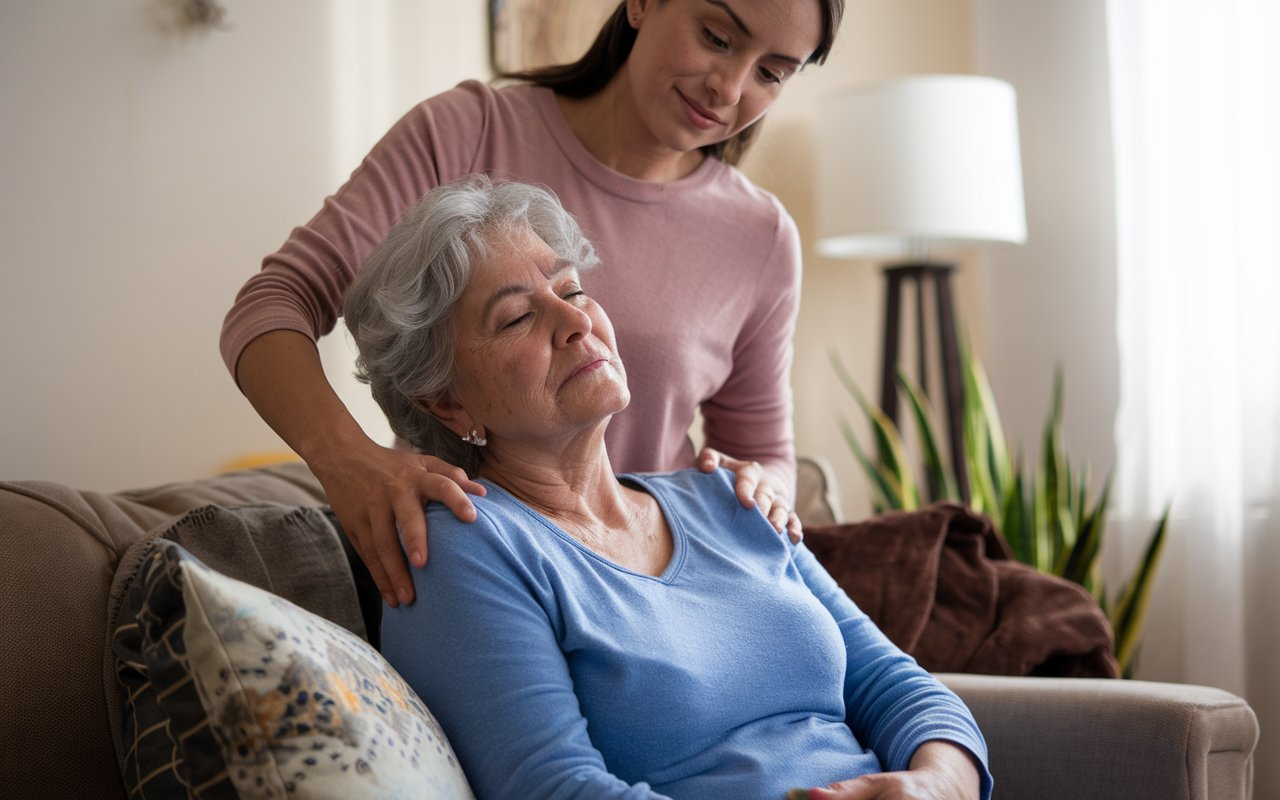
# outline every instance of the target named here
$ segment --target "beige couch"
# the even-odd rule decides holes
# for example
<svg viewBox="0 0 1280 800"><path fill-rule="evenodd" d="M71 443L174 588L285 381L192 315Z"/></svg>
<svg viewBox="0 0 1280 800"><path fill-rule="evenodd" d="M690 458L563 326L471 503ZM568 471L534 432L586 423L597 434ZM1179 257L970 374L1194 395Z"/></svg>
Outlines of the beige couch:
<svg viewBox="0 0 1280 800"><path fill-rule="evenodd" d="M0 483L0 616L5 632L0 659L0 795L9 798L124 797L108 710L119 692L107 663L107 601L115 571L128 546L187 511L205 505L317 505L325 501L317 482L301 464L289 464L120 494L89 493L50 483ZM1256 718L1246 703L1229 693L1205 687L1121 681L944 675L943 679L968 702L988 738L998 798L1198 798L1218 800L1250 797L1253 749L1258 735Z"/></svg>

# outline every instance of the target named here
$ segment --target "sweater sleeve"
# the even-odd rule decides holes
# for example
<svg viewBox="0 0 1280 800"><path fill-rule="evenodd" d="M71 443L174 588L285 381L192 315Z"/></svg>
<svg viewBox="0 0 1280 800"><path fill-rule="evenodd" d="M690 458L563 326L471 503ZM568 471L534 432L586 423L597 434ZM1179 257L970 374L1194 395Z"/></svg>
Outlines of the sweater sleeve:
<svg viewBox="0 0 1280 800"><path fill-rule="evenodd" d="M989 800L994 783L988 767L986 742L964 702L895 645L877 628L872 620L854 604L802 543L795 550L795 563L805 583L834 617L844 637L847 655L845 686L846 720L856 737L878 755L887 771L906 770L917 747L929 741L948 741L968 751L973 757L981 778L981 797Z"/></svg>
<svg viewBox="0 0 1280 800"><path fill-rule="evenodd" d="M274 330L292 330L316 339L334 329L348 288L369 253L380 243L406 210L431 188L470 173L491 114L491 90L474 80L423 102L403 116L374 147L348 180L306 225L294 229L280 250L264 258L261 270L246 281L225 318L220 342L222 357L234 376L241 353L254 338Z"/></svg>
<svg viewBox="0 0 1280 800"><path fill-rule="evenodd" d="M733 457L758 461L776 475L789 495L794 499L796 474L791 377L794 338L801 287L801 256L799 236L793 219L777 201L771 198L777 217L774 246L760 264L761 275L751 323L745 327L734 346L732 371L723 386L701 406L707 444Z"/></svg>
<svg viewBox="0 0 1280 800"><path fill-rule="evenodd" d="M609 772L599 751L592 744L556 633L551 589L526 556L513 551L498 531L498 525L483 513L477 521L466 526L447 513L431 515L432 547L430 563L415 572L416 603L385 612L382 631L383 653L440 720L478 798L661 800L645 783L630 786Z"/></svg>

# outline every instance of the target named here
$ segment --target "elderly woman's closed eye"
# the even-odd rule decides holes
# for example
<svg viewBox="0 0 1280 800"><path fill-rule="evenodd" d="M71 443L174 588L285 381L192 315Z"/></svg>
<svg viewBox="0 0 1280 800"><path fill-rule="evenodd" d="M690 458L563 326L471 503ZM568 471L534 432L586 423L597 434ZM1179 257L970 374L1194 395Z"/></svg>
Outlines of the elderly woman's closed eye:
<svg viewBox="0 0 1280 800"><path fill-rule="evenodd" d="M466 466L488 490L475 500L477 520L466 524L435 503L427 511L433 538L432 559L413 574L419 602L384 613L383 651L440 719L479 797L782 798L794 787L834 787L832 798L867 790L866 781L897 796L968 798L990 794L984 742L964 704L887 640L841 591L805 548L778 534L760 509L743 507L728 471L615 476L604 443L609 420L627 408L630 394L610 319L580 286L580 275L597 262L592 246L551 194L535 187L477 178L431 191L373 255L347 298L347 323L359 348L359 369L398 433L422 449Z"/></svg>

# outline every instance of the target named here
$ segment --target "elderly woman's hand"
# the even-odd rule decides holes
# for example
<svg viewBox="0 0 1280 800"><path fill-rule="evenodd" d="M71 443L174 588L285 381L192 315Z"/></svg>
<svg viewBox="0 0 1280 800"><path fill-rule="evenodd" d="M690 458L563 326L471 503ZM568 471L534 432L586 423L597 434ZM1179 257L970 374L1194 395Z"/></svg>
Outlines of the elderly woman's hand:
<svg viewBox="0 0 1280 800"><path fill-rule="evenodd" d="M719 467L723 467L735 473L735 491L742 505L747 508L758 507L778 533L786 532L792 543L799 543L803 537L802 525L798 517L790 508L787 492L759 462L735 459L709 447L704 447L698 457L698 467L704 472L711 472Z"/></svg>
<svg viewBox="0 0 1280 800"><path fill-rule="evenodd" d="M365 445L344 451L334 459L311 465L348 537L364 562L388 606L411 603L414 598L413 584L404 556L406 550L414 566L422 566L427 561L427 531L424 508L428 501L442 502L463 522L474 521L477 512L466 494L485 495L485 487L467 477L464 471L437 458L383 447L369 440Z"/></svg>
<svg viewBox="0 0 1280 800"><path fill-rule="evenodd" d="M787 800L975 800L981 795L980 775L969 753L954 744L941 741L930 741L920 746L913 756L908 770L864 775L852 780L842 781L825 788L799 789L788 792Z"/></svg>

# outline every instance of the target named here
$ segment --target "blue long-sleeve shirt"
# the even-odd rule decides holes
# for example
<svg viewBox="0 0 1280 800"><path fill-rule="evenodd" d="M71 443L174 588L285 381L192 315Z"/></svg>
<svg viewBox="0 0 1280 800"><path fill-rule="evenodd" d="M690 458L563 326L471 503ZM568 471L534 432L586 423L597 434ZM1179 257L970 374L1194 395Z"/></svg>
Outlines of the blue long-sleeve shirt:
<svg viewBox="0 0 1280 800"><path fill-rule="evenodd" d="M384 613L383 652L441 721L479 798L729 798L781 800L788 788L821 785L871 772L906 769L917 746L931 739L955 742L986 762L985 742L963 703L882 635L803 546L793 546L755 510L740 507L729 473L690 470L661 476L623 476L658 500L674 540L674 553L663 575L654 577L627 570L596 553L490 482L488 497L474 498L478 521L462 524L443 506L429 506L430 563L414 573L417 602ZM991 777L983 766L983 797L990 797Z"/></svg>

